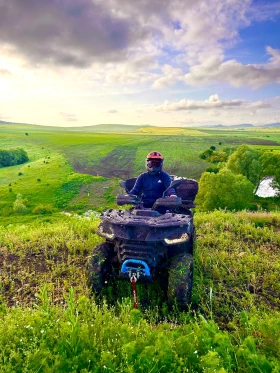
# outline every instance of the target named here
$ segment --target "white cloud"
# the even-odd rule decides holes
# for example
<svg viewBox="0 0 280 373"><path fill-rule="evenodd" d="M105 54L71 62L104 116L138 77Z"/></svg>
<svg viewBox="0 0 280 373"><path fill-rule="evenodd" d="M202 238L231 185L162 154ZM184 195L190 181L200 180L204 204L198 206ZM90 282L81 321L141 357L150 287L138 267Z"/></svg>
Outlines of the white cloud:
<svg viewBox="0 0 280 373"><path fill-rule="evenodd" d="M277 65L279 68L280 64L280 50L272 48L273 47L267 46L266 49L267 53L272 56L271 57L269 60L269 63L272 65Z"/></svg>
<svg viewBox="0 0 280 373"><path fill-rule="evenodd" d="M185 83L195 85L209 84L215 82L226 82L236 87L249 86L255 89L275 82L280 83L280 51L267 46L267 52L272 56L269 60L267 64L253 64L243 65L235 60L223 61L222 56L213 56L206 59L199 65L192 66L189 72L183 77Z"/></svg>
<svg viewBox="0 0 280 373"><path fill-rule="evenodd" d="M107 113L110 114L115 114L119 113L119 111L115 109L110 109L112 110L108 110Z"/></svg>
<svg viewBox="0 0 280 373"><path fill-rule="evenodd" d="M268 20L274 20L279 16L280 12L280 2L278 1L272 2L274 1L267 1L263 0L261 3L261 1L257 2L253 2L251 7L248 9L247 14L248 12L248 17L252 20L260 22Z"/></svg>
<svg viewBox="0 0 280 373"><path fill-rule="evenodd" d="M164 65L162 69L163 73L164 76L161 77L155 80L152 86L154 88L164 88L175 84L177 81L182 79L183 71L179 68L174 68L170 65Z"/></svg>
<svg viewBox="0 0 280 373"><path fill-rule="evenodd" d="M217 110L227 110L231 108L241 108L248 109L256 111L256 110L266 108L270 108L271 106L270 104L259 101L254 102L239 100L221 100L217 94L209 96L209 99L203 101L197 100L183 99L177 102L173 102L165 101L164 104L155 106L153 107L158 111L184 111L207 110L215 110L212 112L217 112Z"/></svg>

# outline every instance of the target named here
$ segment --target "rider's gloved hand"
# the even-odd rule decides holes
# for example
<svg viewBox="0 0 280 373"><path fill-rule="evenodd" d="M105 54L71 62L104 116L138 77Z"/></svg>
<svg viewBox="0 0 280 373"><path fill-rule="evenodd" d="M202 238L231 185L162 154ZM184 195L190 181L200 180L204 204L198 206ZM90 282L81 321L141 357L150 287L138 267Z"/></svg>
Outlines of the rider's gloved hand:
<svg viewBox="0 0 280 373"><path fill-rule="evenodd" d="M176 197L177 199L177 195L173 194L172 194L168 197Z"/></svg>

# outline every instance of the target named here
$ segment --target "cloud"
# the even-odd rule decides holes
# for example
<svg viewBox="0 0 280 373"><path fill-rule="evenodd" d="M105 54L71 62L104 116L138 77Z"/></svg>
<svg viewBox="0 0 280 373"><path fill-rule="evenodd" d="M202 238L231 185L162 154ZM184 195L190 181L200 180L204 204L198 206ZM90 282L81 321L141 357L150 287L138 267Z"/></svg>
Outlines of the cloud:
<svg viewBox="0 0 280 373"><path fill-rule="evenodd" d="M259 1L260 2L254 2L250 8L248 10L248 17L253 20L256 21L260 21L258 22L269 20L273 20L279 16L280 12L280 3L279 1L271 2L263 0L263 2Z"/></svg>
<svg viewBox="0 0 280 373"><path fill-rule="evenodd" d="M76 122L78 120L75 114L68 113L62 112L59 113L59 114L63 119L64 120L68 122Z"/></svg>
<svg viewBox="0 0 280 373"><path fill-rule="evenodd" d="M161 77L155 80L152 87L155 88L164 88L173 85L179 80L181 80L181 78L183 74L182 70L179 68L174 68L170 65L164 65L162 69L164 76Z"/></svg>
<svg viewBox="0 0 280 373"><path fill-rule="evenodd" d="M97 82L105 90L113 85L117 86L115 91L120 92L119 86L142 84L144 90L148 87L163 89L179 83L196 86L218 82L225 82L236 87L247 86L258 88L271 83L280 83L280 51L267 46L269 57L267 64L258 64L244 65L235 60L225 61L223 51L239 41L239 30L247 26L254 21L272 20L279 14L279 3L270 4L245 0L136 0L74 0L0 0L0 51L19 58L21 70L32 70L34 66L71 67L82 69L82 77L89 85L91 81ZM0 75L8 75L9 70L2 69Z"/></svg>
<svg viewBox="0 0 280 373"><path fill-rule="evenodd" d="M137 20L122 16L110 8L106 8L104 4L97 0L78 0L74 1L68 0L16 0L10 1L0 0L0 42L22 54L30 61L37 63L82 67L88 66L95 61L119 60L124 58L125 51L130 45L135 47L136 43L149 35L144 26L139 27Z"/></svg>
<svg viewBox="0 0 280 373"><path fill-rule="evenodd" d="M280 51L267 46L266 50L271 56L267 64L252 64L244 65L234 60L223 61L223 56L212 56L207 58L200 64L191 67L189 73L186 74L183 79L185 83L193 85L199 85L217 82L226 82L236 87L250 86L256 89L275 82L280 83Z"/></svg>
<svg viewBox="0 0 280 373"><path fill-rule="evenodd" d="M126 0L77 0L73 1L69 0L0 0L0 43L10 50L21 54L30 62L38 64L49 64L79 67L87 67L96 62L115 62L128 60L136 53L142 53L145 57L145 52L152 44L156 50L163 52L167 48L183 49L187 53L198 53L204 50L222 49L218 46L225 41L233 41L238 39L238 30L251 22L248 16L251 6L251 0L184 0L140 0L136 1ZM266 13L264 4L261 10L264 17L271 17L272 11ZM259 14L256 10L251 13L251 18L257 19Z"/></svg>
<svg viewBox="0 0 280 373"><path fill-rule="evenodd" d="M111 114L115 114L119 113L119 111L115 109L110 109L112 110L108 110L107 113Z"/></svg>
<svg viewBox="0 0 280 373"><path fill-rule="evenodd" d="M217 110L226 110L236 108L248 109L256 111L260 109L266 108L270 108L271 106L270 104L259 101L254 102L239 100L221 100L217 94L209 96L209 99L203 101L195 100L183 99L177 102L172 103L166 100L163 105L158 105L153 107L158 111L163 111L167 112L172 111L186 111L205 110L209 110L217 115Z"/></svg>

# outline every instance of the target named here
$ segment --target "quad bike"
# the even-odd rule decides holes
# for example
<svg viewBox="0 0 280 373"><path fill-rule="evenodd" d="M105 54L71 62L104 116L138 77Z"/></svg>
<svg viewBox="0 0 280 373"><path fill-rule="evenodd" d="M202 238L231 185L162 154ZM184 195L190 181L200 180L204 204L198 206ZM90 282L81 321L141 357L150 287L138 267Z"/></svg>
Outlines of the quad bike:
<svg viewBox="0 0 280 373"><path fill-rule="evenodd" d="M186 309L190 303L193 278L193 250L195 239L195 230L193 220L193 215L190 209L195 207L194 200L198 190L198 183L192 179L180 178L173 176L171 185L155 203L152 208L144 208L141 202L136 196L125 194L119 194L116 199L118 205L135 205L129 210L106 210L101 215L101 221L97 233L107 240L103 243L95 247L89 259L88 272L89 283L94 293L99 294L104 286L118 278L130 280L132 284L132 291L134 298L134 307L137 308L136 281L149 283L156 281L163 285L163 289L168 302L171 305L176 303L180 309ZM126 193L130 191L134 185L136 178L120 181L120 183ZM166 193L170 187L175 188L177 197L167 197Z"/></svg>

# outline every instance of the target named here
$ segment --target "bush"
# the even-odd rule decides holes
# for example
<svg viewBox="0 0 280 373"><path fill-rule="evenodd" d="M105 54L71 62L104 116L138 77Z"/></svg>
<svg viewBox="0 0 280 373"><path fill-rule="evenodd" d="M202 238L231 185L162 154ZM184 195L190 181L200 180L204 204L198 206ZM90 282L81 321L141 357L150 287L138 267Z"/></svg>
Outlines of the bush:
<svg viewBox="0 0 280 373"><path fill-rule="evenodd" d="M17 149L11 149L7 150L3 149L0 149L0 168L3 167L7 167L16 165L24 163L28 161L29 159L27 154L24 149L20 148L15 148Z"/></svg>
<svg viewBox="0 0 280 373"><path fill-rule="evenodd" d="M27 210L27 206L26 205L28 201L26 200L28 199L23 199L21 194L17 194L17 196L15 202L13 204L13 210L18 213L21 213L26 211Z"/></svg>
<svg viewBox="0 0 280 373"><path fill-rule="evenodd" d="M40 214L42 215L47 214L51 214L53 211L53 206L49 204L47 205L40 204L38 205L33 209L32 213L35 214Z"/></svg>
<svg viewBox="0 0 280 373"><path fill-rule="evenodd" d="M212 173L204 172L201 177L199 184L199 192L197 196L196 201L201 210L208 211L221 208L221 209L240 210L248 208L253 198L254 185L243 175L236 175L224 167L218 174Z"/></svg>

